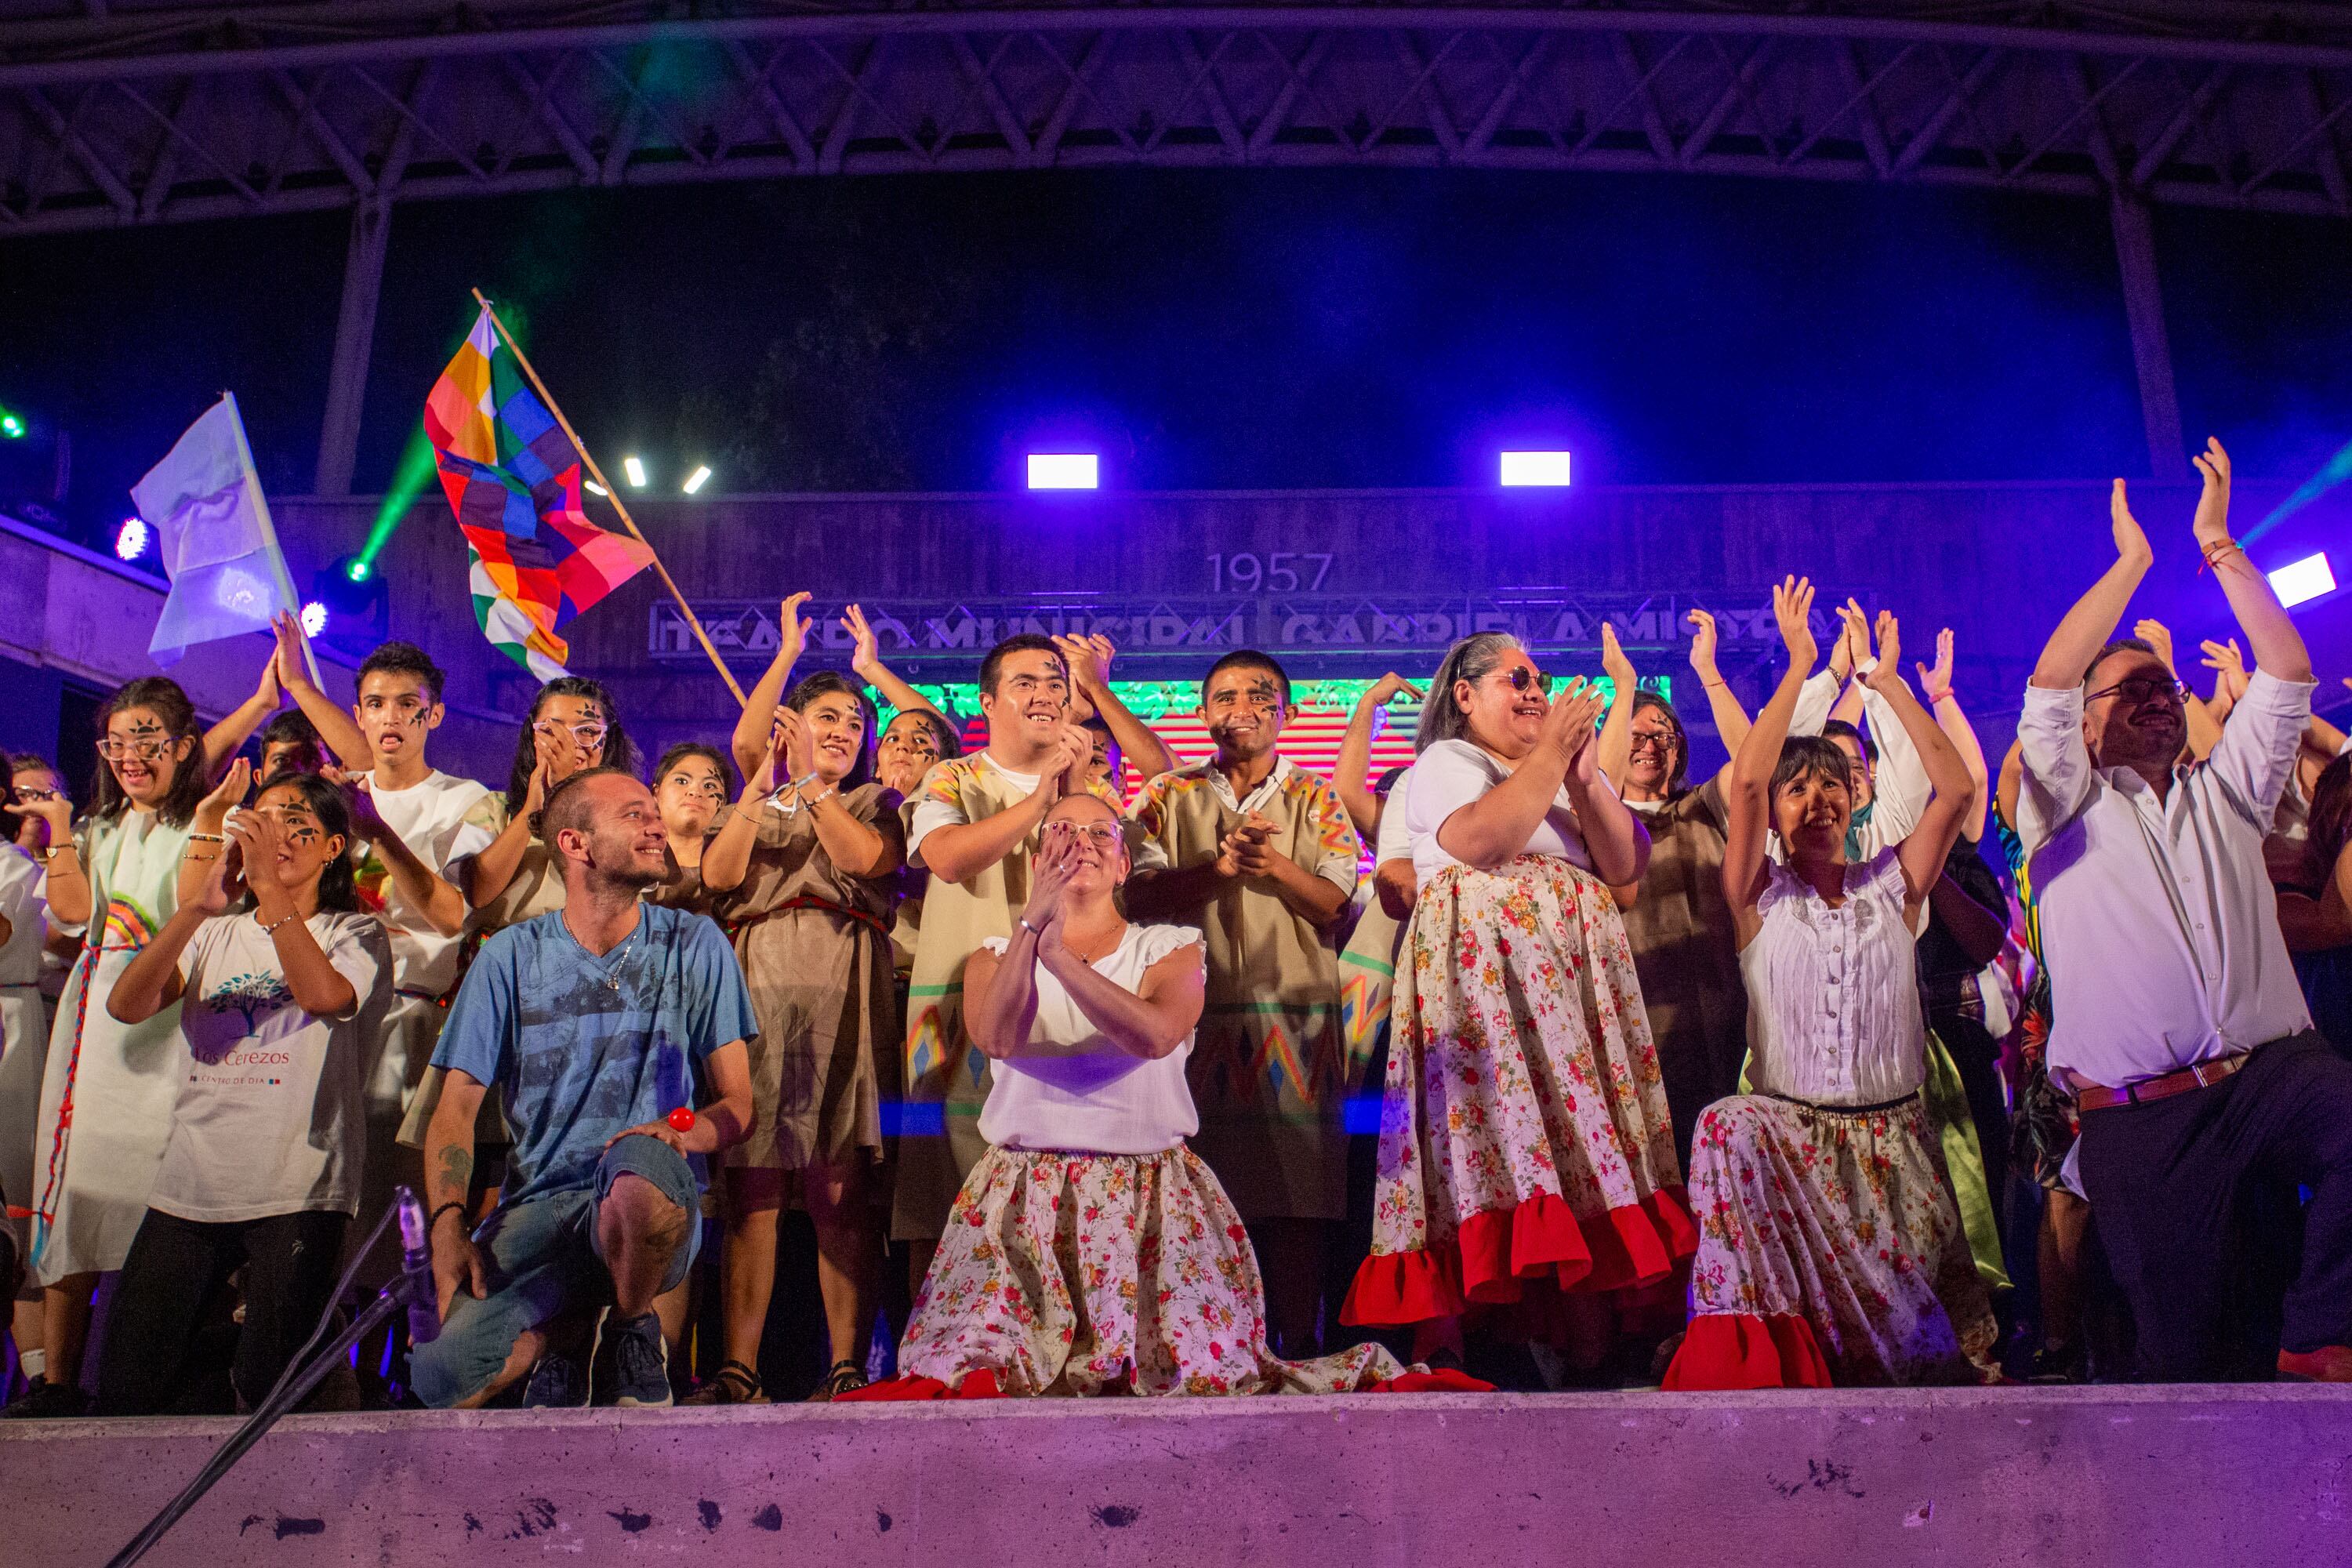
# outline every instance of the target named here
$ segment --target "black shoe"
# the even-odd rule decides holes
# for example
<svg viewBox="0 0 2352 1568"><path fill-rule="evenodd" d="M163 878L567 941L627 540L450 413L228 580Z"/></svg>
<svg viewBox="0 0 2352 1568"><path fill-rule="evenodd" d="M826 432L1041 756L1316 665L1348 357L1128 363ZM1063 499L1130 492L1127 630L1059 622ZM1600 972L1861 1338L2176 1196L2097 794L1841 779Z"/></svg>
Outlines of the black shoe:
<svg viewBox="0 0 2352 1568"><path fill-rule="evenodd" d="M34 1382L24 1393L0 1411L0 1418L17 1419L75 1418L89 1415L93 1402L78 1385L54 1384L44 1378Z"/></svg>
<svg viewBox="0 0 2352 1568"><path fill-rule="evenodd" d="M551 1345L535 1363L526 1383L521 1403L523 1408L578 1408L590 1404L590 1372L606 1314L600 1309L586 1355L575 1355Z"/></svg>
<svg viewBox="0 0 2352 1568"><path fill-rule="evenodd" d="M2078 1343L2053 1347L2046 1345L2034 1352L2025 1381L2030 1384L2051 1385L2072 1384L2084 1380L2084 1351Z"/></svg>
<svg viewBox="0 0 2352 1568"><path fill-rule="evenodd" d="M611 1329L613 1404L619 1407L668 1407L675 1402L668 1376L667 1349L657 1314L647 1312L635 1319L618 1322Z"/></svg>

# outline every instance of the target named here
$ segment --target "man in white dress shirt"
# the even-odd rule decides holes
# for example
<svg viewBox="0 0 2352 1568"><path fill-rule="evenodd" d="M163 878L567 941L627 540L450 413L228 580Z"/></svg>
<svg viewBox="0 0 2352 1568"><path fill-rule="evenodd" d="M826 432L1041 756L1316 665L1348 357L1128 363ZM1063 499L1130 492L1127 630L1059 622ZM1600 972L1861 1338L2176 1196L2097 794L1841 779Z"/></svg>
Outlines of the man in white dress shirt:
<svg viewBox="0 0 2352 1568"><path fill-rule="evenodd" d="M2261 844L2294 762L2315 685L2305 644L2263 574L2227 535L2228 457L2209 442L2194 528L2198 549L2226 595L2258 666L2210 757L2188 763L2182 689L2146 642L2105 642L2154 557L2116 480L2110 510L2118 559L2059 624L2031 678L2020 726L2024 769L2019 826L2039 897L2044 951L2053 989L2050 1071L2081 1110L2081 1172L2102 1237L2135 1313L2144 1373L2163 1381L2210 1378L2220 1372L2241 1204L2263 1189L2308 1187L2303 1267L2285 1297L2279 1372L2289 1376L2352 1383L2352 1068L2314 1033L2279 928Z"/></svg>

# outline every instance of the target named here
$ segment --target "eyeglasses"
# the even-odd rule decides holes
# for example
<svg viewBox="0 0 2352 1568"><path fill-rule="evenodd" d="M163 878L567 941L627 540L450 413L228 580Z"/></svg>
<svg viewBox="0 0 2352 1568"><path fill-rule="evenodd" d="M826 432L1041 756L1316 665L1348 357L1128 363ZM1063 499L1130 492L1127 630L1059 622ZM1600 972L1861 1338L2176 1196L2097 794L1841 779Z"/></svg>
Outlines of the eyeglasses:
<svg viewBox="0 0 2352 1568"><path fill-rule="evenodd" d="M110 736L99 740L96 743L97 752L105 761L115 762L134 759L144 762L152 762L162 756L173 744L172 739L166 735L152 739L142 735L127 741Z"/></svg>
<svg viewBox="0 0 2352 1568"><path fill-rule="evenodd" d="M1673 732L1664 731L1634 731L1630 732L1628 743L1629 752L1653 748L1662 751L1671 750L1676 742Z"/></svg>
<svg viewBox="0 0 2352 1568"><path fill-rule="evenodd" d="M26 804L44 804L65 798L63 792L57 790L26 787L16 789L15 793L19 801Z"/></svg>
<svg viewBox="0 0 2352 1568"><path fill-rule="evenodd" d="M1525 692L1531 685L1547 695L1551 691L1552 678L1527 664L1513 668L1504 674L1505 680L1517 692Z"/></svg>
<svg viewBox="0 0 2352 1568"><path fill-rule="evenodd" d="M532 726L534 733L569 733L582 749L593 750L601 746L608 731L603 723L583 722L569 726L561 725L552 721L541 721Z"/></svg>
<svg viewBox="0 0 2352 1568"><path fill-rule="evenodd" d="M2147 676L2136 676L2125 679L2106 689L2087 694L2085 703L2112 696L2119 697L2127 703L2139 704L2161 695L2178 702L2188 689L2179 679Z"/></svg>
<svg viewBox="0 0 2352 1568"><path fill-rule="evenodd" d="M1107 849L1121 843L1123 835L1119 826L1110 824L1080 825L1066 821L1056 821L1046 825L1046 832L1049 837L1060 839L1084 838L1098 849Z"/></svg>

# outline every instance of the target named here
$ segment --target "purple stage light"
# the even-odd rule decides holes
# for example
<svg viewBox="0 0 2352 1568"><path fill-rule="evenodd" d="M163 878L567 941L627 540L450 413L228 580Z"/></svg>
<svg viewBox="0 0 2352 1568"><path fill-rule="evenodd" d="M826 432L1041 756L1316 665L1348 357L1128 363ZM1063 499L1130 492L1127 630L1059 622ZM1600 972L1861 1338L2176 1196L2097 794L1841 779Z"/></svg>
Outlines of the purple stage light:
<svg viewBox="0 0 2352 1568"><path fill-rule="evenodd" d="M1031 489L1095 489L1098 488L1098 456L1093 453L1030 453L1027 458L1027 487Z"/></svg>
<svg viewBox="0 0 2352 1568"><path fill-rule="evenodd" d="M304 633L314 637L321 636L329 621L329 614L324 605L315 600L302 605L299 617Z"/></svg>
<svg viewBox="0 0 2352 1568"><path fill-rule="evenodd" d="M127 517L120 523L114 547L118 558L126 562L135 560L146 553L152 537L150 525L140 517Z"/></svg>
<svg viewBox="0 0 2352 1568"><path fill-rule="evenodd" d="M1565 488L1570 485L1571 453L1564 450L1524 450L1500 453L1499 484L1507 488Z"/></svg>
<svg viewBox="0 0 2352 1568"><path fill-rule="evenodd" d="M2284 606L2292 607L2333 592L2337 585L2325 552L2292 563L2267 574L2268 579Z"/></svg>

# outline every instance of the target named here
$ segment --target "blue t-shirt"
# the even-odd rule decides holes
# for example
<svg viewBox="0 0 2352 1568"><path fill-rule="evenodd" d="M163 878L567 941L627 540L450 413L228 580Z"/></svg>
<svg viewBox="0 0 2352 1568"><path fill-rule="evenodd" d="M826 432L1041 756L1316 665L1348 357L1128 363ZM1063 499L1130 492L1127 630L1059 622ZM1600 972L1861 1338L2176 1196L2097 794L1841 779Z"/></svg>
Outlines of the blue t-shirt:
<svg viewBox="0 0 2352 1568"><path fill-rule="evenodd" d="M697 1073L713 1050L755 1035L758 1027L738 960L720 929L704 915L647 904L631 935L601 958L581 947L557 910L502 930L486 940L453 1002L433 1058L434 1066L465 1072L498 1091L515 1142L504 1196L507 1201L590 1185L605 1144L614 1134L697 1102ZM693 1158L698 1181L708 1184L703 1161Z"/></svg>

